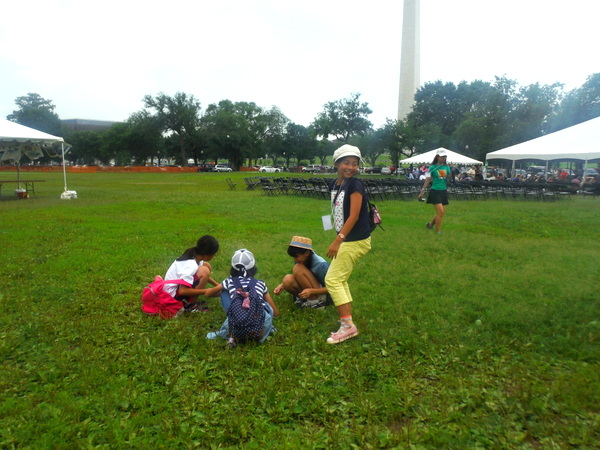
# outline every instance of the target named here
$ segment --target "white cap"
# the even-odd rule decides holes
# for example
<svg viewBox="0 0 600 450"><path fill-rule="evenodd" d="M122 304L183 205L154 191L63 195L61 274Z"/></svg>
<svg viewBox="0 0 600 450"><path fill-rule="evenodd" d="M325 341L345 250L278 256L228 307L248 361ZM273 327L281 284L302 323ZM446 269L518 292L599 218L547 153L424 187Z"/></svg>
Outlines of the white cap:
<svg viewBox="0 0 600 450"><path fill-rule="evenodd" d="M348 156L352 156L357 157L362 161L361 153L358 147L347 144L344 144L336 150L333 155L333 159L334 163L338 160L344 157Z"/></svg>
<svg viewBox="0 0 600 450"><path fill-rule="evenodd" d="M255 259L253 255L249 250L245 249L240 249L235 252L232 258L231 264L233 268L238 269L241 265L244 269L249 270L255 266Z"/></svg>
<svg viewBox="0 0 600 450"><path fill-rule="evenodd" d="M440 151L439 149L436 153L437 156L447 156L447 154L446 150L442 149Z"/></svg>

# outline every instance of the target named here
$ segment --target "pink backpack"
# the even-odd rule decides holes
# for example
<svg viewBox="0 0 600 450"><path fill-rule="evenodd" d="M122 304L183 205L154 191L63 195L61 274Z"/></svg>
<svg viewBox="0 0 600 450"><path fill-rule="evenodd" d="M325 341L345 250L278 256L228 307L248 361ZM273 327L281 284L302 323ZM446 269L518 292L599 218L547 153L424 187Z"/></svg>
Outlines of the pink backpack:
<svg viewBox="0 0 600 450"><path fill-rule="evenodd" d="M179 301L174 298L167 292L163 289L165 284L177 284L189 287L193 286L184 280L163 280L161 276L156 276L155 281L145 287L142 294L142 311L149 315L159 315L164 319L169 319L175 316L183 307L183 302Z"/></svg>

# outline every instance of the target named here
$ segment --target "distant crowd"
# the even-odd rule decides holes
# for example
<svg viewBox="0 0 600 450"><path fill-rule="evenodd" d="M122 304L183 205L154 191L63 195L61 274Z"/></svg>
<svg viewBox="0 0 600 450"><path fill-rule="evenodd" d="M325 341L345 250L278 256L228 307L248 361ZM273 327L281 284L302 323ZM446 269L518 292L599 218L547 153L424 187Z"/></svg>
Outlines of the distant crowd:
<svg viewBox="0 0 600 450"><path fill-rule="evenodd" d="M559 182L566 183L570 183L574 190L578 190L585 185L600 183L600 174L594 169L588 169L585 176L580 172L559 168L549 170L547 176L544 170L536 171L529 171L521 169L517 170L514 176L507 175L504 169L493 167L487 168L481 165L474 165L470 167L464 166L451 166L452 181L463 182L490 181L503 181L537 183L554 183ZM407 178L411 180L425 181L429 166L425 165L411 167L407 172Z"/></svg>

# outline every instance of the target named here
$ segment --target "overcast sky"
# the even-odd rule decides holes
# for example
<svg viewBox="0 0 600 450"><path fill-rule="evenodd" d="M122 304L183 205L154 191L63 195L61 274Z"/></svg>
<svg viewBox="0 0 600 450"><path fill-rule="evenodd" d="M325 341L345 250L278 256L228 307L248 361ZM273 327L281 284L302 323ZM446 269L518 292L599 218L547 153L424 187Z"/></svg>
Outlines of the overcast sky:
<svg viewBox="0 0 600 450"><path fill-rule="evenodd" d="M370 119L377 127L397 115L403 1L399 0L210 0L138 1L24 0L4 2L0 24L0 117L4 118L17 108L13 100L32 92L52 101L61 119L124 120L142 108L144 95L188 93L201 102L202 109L221 100L252 101L265 108L276 106L291 120L307 127L326 103L358 93L373 111ZM495 76L506 76L522 85L564 83L566 91L581 86L589 75L600 71L597 2L588 0L503 0L421 0L421 83L436 81L493 81Z"/></svg>

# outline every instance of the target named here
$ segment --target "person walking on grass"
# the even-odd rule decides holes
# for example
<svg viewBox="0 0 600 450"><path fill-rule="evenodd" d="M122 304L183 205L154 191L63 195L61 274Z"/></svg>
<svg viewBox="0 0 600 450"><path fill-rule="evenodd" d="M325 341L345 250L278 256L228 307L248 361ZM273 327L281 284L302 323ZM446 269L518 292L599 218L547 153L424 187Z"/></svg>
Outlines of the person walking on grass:
<svg viewBox="0 0 600 450"><path fill-rule="evenodd" d="M219 247L218 241L212 235L203 235L197 242L195 247L188 248L178 259L173 262L167 271L164 280L177 280L181 279L189 283L192 287L175 284L165 284L163 289L177 300L183 302L185 312L205 312L209 310L205 301L198 301L198 296L205 295L206 291L205 288L208 282L214 286L219 284L211 278L212 268L208 261L212 260L218 251Z"/></svg>
<svg viewBox="0 0 600 450"><path fill-rule="evenodd" d="M427 203L434 205L435 211L435 215L431 222L426 223L427 229L435 229L438 234L442 234L442 224L446 209L446 207L449 203L448 199L447 186L448 177L451 175L450 167L446 164L447 154L445 150L437 151L433 161L427 172L425 181L418 197L421 200L426 189L431 183L431 187L427 199Z"/></svg>
<svg viewBox="0 0 600 450"><path fill-rule="evenodd" d="M327 340L328 344L338 344L359 334L358 330L352 319L352 298L348 284L348 280L357 261L371 250L371 241L367 201L365 188L362 182L354 176L358 174L361 160L361 154L359 148L346 144L336 150L333 155L334 165L337 172L337 178L330 186L333 218L333 225L337 234L327 251L326 256L333 259L325 279L325 283L339 314L340 320L340 327L338 331L331 334Z"/></svg>
<svg viewBox="0 0 600 450"><path fill-rule="evenodd" d="M284 291L288 292L294 297L296 305L300 307L320 308L326 306L331 302L325 282L325 277L329 268L329 263L324 259L313 251L312 240L308 238L300 236L293 236L287 250L287 254L293 258L295 264L291 274L285 275L281 284L276 287L273 292L275 295L279 295Z"/></svg>

